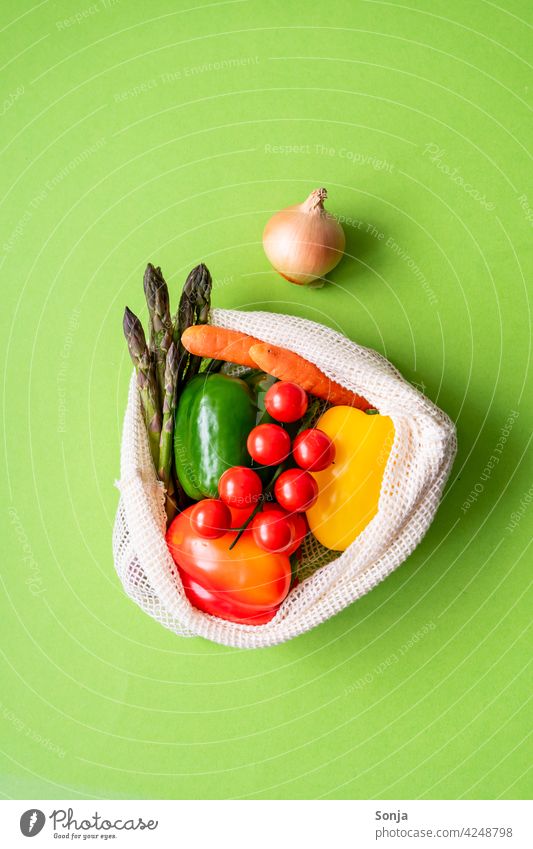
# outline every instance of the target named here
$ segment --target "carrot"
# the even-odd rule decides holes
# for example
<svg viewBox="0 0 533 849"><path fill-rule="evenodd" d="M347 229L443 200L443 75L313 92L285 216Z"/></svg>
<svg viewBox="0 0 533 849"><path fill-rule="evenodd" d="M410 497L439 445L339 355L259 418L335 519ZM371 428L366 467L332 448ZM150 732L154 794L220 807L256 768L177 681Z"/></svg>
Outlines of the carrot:
<svg viewBox="0 0 533 849"><path fill-rule="evenodd" d="M187 328L182 334L181 341L186 350L192 354L207 358L222 360L256 368L256 364L249 354L249 348L260 340L241 332L227 329L217 326L205 324L207 325L194 325Z"/></svg>
<svg viewBox="0 0 533 849"><path fill-rule="evenodd" d="M283 348L264 343L259 343L251 345L249 353L259 368L281 380L291 381L299 385L306 391L335 405L343 405L355 407L363 410L371 408L371 404L363 398L330 379L316 366L298 354Z"/></svg>

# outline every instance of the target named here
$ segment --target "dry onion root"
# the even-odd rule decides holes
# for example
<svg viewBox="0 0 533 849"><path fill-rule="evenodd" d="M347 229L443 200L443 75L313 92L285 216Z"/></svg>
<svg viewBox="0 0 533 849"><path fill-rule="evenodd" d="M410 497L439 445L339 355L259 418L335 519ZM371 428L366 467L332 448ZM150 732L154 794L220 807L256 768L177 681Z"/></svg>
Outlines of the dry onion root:
<svg viewBox="0 0 533 849"><path fill-rule="evenodd" d="M323 203L327 196L326 188L320 188L313 191L303 203L283 209L270 218L263 233L263 245L267 257L276 271L291 282L300 285L306 285L321 279L337 265L342 257L345 247L345 234L339 222L325 210Z"/></svg>

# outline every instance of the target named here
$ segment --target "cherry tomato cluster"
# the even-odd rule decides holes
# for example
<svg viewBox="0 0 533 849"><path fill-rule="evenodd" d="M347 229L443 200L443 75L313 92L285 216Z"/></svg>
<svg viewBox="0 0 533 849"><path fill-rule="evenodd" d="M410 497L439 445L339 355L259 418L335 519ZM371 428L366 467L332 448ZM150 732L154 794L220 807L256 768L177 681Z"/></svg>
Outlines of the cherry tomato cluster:
<svg viewBox="0 0 533 849"><path fill-rule="evenodd" d="M317 501L318 485L310 473L324 470L334 461L335 453L333 442L325 433L315 428L306 429L299 433L292 443L288 432L280 424L264 423L253 428L247 439L248 452L254 461L263 466L278 466L288 460L290 454L297 466L283 470L275 480L273 491L275 501L268 501L263 493L261 478L254 469L242 466L229 467L221 476L218 485L219 499L205 499L197 503L191 512L191 524L196 533L208 539L218 539L236 524L240 526L255 512L249 526L257 546L268 552L283 552L290 555L298 549L306 535L308 528L304 513ZM284 424L290 424L300 420L307 410L308 398L304 390L295 383L281 381L274 384L265 395L265 408L271 417ZM262 510L257 509L262 500Z"/></svg>

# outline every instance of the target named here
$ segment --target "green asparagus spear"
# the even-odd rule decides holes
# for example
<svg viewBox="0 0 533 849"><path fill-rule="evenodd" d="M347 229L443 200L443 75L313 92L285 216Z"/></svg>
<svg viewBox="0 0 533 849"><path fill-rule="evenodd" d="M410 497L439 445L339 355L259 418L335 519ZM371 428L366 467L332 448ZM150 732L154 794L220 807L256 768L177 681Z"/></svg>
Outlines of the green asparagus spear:
<svg viewBox="0 0 533 849"><path fill-rule="evenodd" d="M155 351L163 336L166 330L170 328L172 324L170 314L168 288L160 267L155 267L149 262L144 273L144 290L149 312L150 320L150 350Z"/></svg>
<svg viewBox="0 0 533 849"><path fill-rule="evenodd" d="M135 367L137 375L137 384L140 396L148 434L151 454L156 469L158 468L159 456L159 447L161 428L161 416L154 365L148 349L142 324L136 315L126 306L123 321L123 328L131 359Z"/></svg>
<svg viewBox="0 0 533 849"><path fill-rule="evenodd" d="M183 289L174 323L174 341L178 347L179 369L179 386L183 385L184 381L198 372L202 358L187 355L181 343L181 336L185 329L195 323L207 323L209 312L212 283L211 274L203 263L193 268L187 278Z"/></svg>
<svg viewBox="0 0 533 849"><path fill-rule="evenodd" d="M197 284L197 291L195 307L195 322L197 325L208 323L212 285L212 279L210 273L205 265L201 264L199 267L202 271ZM198 356L189 356L189 366L187 372L187 381L198 373L202 362L202 358Z"/></svg>
<svg viewBox="0 0 533 849"><path fill-rule="evenodd" d="M161 432L158 475L165 485L165 507L169 524L179 510L184 508L184 493L179 483L174 482L173 471L173 442L175 410L177 401L177 386L178 360L176 346L171 342L166 359L165 374L165 391L163 405L163 418Z"/></svg>
<svg viewBox="0 0 533 849"><path fill-rule="evenodd" d="M194 314L196 298L195 288L202 271L206 267L201 264L192 269L185 281L183 288L174 322L174 342L179 346L181 342L181 336L184 330L194 322Z"/></svg>
<svg viewBox="0 0 533 849"><path fill-rule="evenodd" d="M150 351L155 362L159 396L162 405L165 392L165 360L172 338L173 327L170 312L168 288L161 271L161 267L156 268L149 262L144 275L144 290L149 314L150 336Z"/></svg>
<svg viewBox="0 0 533 849"><path fill-rule="evenodd" d="M165 373L165 391L163 407L163 416L161 432L159 458L159 477L167 487L171 478L174 420L176 401L176 391L178 367L178 356L176 347L172 341L167 355Z"/></svg>

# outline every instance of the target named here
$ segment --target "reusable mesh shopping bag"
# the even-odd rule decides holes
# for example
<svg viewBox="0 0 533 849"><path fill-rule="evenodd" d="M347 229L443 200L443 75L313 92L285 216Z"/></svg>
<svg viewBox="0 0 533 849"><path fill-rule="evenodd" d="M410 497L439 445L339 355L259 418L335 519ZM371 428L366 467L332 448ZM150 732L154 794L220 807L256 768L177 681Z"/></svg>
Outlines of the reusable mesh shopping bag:
<svg viewBox="0 0 533 849"><path fill-rule="evenodd" d="M331 379L366 398L378 411L394 420L395 436L383 477L377 513L351 545L342 553L327 550L309 533L304 544L299 572L303 580L291 591L272 620L260 626L232 623L199 611L189 603L165 541L166 520L163 485L157 479L151 456L134 373L131 380L123 430L121 457L120 497L113 534L114 565L127 595L149 615L181 637L200 636L228 646L246 648L263 647L281 643L314 628L371 590L409 556L426 532L436 512L456 453L455 428L449 417L412 386L384 357L317 323L291 316L215 309L210 317L213 324L247 333L266 342L293 350L319 367Z"/></svg>

